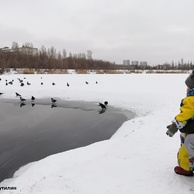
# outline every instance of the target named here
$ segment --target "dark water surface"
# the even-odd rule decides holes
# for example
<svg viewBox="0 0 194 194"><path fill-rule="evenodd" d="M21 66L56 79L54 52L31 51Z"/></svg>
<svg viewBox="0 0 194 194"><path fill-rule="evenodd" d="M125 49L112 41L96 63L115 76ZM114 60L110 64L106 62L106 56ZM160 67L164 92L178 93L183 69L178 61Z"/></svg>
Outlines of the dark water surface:
<svg viewBox="0 0 194 194"><path fill-rule="evenodd" d="M51 104L48 99L44 99L33 105L31 102L27 102L24 106L20 105L20 102L12 100L5 100L0 102L0 182L6 178L10 178L17 169L30 162L39 160L53 154L84 146L88 145L92 143L108 139L113 135L123 122L129 119L129 117L133 117L133 114L128 112L126 116L122 111L109 106L105 112L100 112L101 108L94 103L63 101L58 102L55 104Z"/></svg>

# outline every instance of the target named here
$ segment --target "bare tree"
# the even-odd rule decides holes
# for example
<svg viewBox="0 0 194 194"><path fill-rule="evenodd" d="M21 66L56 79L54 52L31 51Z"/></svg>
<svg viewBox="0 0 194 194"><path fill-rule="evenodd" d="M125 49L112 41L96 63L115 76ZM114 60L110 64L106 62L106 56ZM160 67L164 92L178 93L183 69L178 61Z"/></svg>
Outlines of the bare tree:
<svg viewBox="0 0 194 194"><path fill-rule="evenodd" d="M92 51L91 50L87 50L87 59L92 59Z"/></svg>
<svg viewBox="0 0 194 194"><path fill-rule="evenodd" d="M73 53L69 52L69 58L72 58L72 54Z"/></svg>
<svg viewBox="0 0 194 194"><path fill-rule="evenodd" d="M67 54L66 49L63 49L62 54L63 52L63 59L66 59L67 58Z"/></svg>
<svg viewBox="0 0 194 194"><path fill-rule="evenodd" d="M48 54L49 58L54 59L57 57L57 53L55 48L54 48L52 45L50 49L48 49Z"/></svg>
<svg viewBox="0 0 194 194"><path fill-rule="evenodd" d="M22 46L27 47L33 48L33 44L29 42L27 42Z"/></svg>
<svg viewBox="0 0 194 194"><path fill-rule="evenodd" d="M41 46L41 49L39 51L39 68L46 68L48 59L47 52L46 48L43 46Z"/></svg>

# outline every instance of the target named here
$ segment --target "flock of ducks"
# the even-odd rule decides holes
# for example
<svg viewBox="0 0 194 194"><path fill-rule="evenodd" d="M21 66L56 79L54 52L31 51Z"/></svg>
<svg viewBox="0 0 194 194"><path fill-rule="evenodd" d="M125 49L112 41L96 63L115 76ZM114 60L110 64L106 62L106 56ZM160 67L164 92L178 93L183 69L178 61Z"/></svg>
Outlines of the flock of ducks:
<svg viewBox="0 0 194 194"><path fill-rule="evenodd" d="M25 106L26 104L27 99L26 101L26 99L22 97L22 95L17 92L15 92L16 97L19 97L21 104L20 102L20 107ZM100 114L105 112L106 108L107 108L108 102L106 101L103 103L99 103L100 108L101 106L101 111L99 112ZM32 84L28 81L27 80L25 84L24 81L24 79L27 79L24 77L23 79L17 78L21 87L24 87L26 85L30 85ZM56 104L57 100L52 97L53 98L50 98L52 105L51 103L51 108L56 107L58 106ZM14 84L14 80L8 81L9 80L5 80L5 84L6 86L8 85L12 85ZM32 108L35 104L35 100L37 99L33 96L31 96L31 102ZM53 87L55 85L57 84L54 82L52 82ZM71 86L70 85L67 81L67 87ZM89 82L87 81L85 81L85 84L89 84ZM1 93L0 91L0 96L3 95L2 91ZM39 84L43 85L43 84L42 80L41 83ZM95 83L98 84L97 80ZM1 81L2 81L1 77L0 80ZM42 79L42 77L40 78Z"/></svg>
<svg viewBox="0 0 194 194"><path fill-rule="evenodd" d="M20 107L22 107L26 105L26 101L28 101L20 95L22 94L20 94L16 92L15 91L16 97L19 97L21 104L20 102ZM52 98L51 97L51 101L52 105L51 103L51 108L56 107L58 106L55 104L57 101L56 99ZM37 99L33 96L31 96L31 104L33 108L35 105L35 99Z"/></svg>
<svg viewBox="0 0 194 194"><path fill-rule="evenodd" d="M27 78L25 76L23 79L17 78L19 81L21 87L25 86L24 80ZM5 80L5 84L6 86L11 85L15 84L14 83L14 80L8 81L9 80ZM28 81L27 80L26 85L30 85L32 84ZM57 84L54 82L50 83L54 86ZM67 82L66 86L67 84L67 88L68 87L71 85ZM85 84L89 84L89 82L87 81L85 81ZM40 84L43 85L45 84L41 81ZM98 84L97 80L95 83ZM0 82L2 80L0 77ZM41 78L42 80L42 77Z"/></svg>

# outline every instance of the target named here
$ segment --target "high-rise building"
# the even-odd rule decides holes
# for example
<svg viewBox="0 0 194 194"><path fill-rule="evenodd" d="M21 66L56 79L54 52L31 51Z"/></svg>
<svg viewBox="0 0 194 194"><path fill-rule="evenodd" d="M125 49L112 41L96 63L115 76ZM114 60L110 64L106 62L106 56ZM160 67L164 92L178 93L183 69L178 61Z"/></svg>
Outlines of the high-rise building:
<svg viewBox="0 0 194 194"><path fill-rule="evenodd" d="M139 61L133 61L132 60L131 65L136 66L140 65L139 64Z"/></svg>
<svg viewBox="0 0 194 194"><path fill-rule="evenodd" d="M146 67L147 66L147 62L145 61L141 61L140 64L141 67Z"/></svg>
<svg viewBox="0 0 194 194"><path fill-rule="evenodd" d="M130 65L130 60L123 60L123 65Z"/></svg>

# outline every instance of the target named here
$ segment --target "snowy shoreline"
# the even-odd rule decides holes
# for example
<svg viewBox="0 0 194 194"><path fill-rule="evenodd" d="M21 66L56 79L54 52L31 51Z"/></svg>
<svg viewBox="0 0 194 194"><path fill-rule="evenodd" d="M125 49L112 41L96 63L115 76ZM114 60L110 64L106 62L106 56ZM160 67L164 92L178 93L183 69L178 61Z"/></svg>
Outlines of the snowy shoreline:
<svg viewBox="0 0 194 194"><path fill-rule="evenodd" d="M25 98L29 99L32 94L40 98L51 96L67 100L77 100L101 102L107 100L112 106L128 110L135 112L137 116L133 119L125 122L112 137L110 140L95 143L85 147L50 156L42 160L25 166L15 173L14 178L6 180L0 183L0 187L17 187L17 190L11 191L2 191L2 193L57 193L98 194L103 194L154 193L162 194L163 193L175 194L190 193L189 189L193 184L193 178L183 177L174 174L173 169L176 164L176 156L179 146L179 135L177 134L172 138L166 137L166 127L179 111L179 105L181 100L185 95L186 88L184 81L189 74L153 74L149 75L145 74L135 74L131 75L41 75L45 83L44 87L40 87L40 75L4 75L0 76L3 80L8 79L17 79L17 77L24 77L33 84L30 87L26 86L22 88L18 85L6 86L0 81L1 92L5 93L0 98L15 98L16 91L22 94ZM51 84L54 79L56 83L55 88ZM65 86L68 81L70 87ZM86 80L90 84L85 84Z"/></svg>

